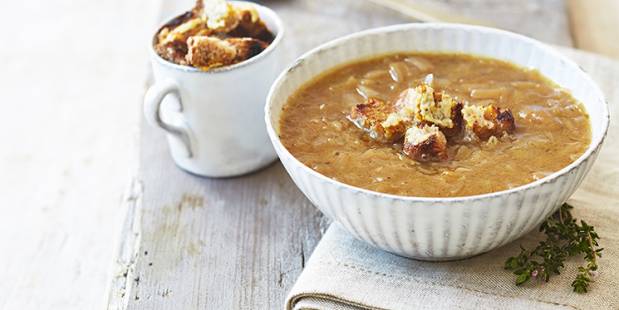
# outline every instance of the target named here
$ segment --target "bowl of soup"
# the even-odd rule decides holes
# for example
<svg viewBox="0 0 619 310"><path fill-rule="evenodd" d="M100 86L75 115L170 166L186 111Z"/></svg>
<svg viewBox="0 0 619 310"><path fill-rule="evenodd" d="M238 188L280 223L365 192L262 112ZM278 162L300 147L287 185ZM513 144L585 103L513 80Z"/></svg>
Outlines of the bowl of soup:
<svg viewBox="0 0 619 310"><path fill-rule="evenodd" d="M468 25L427 23L396 25L359 32L327 43L308 52L281 74L272 87L265 108L268 133L278 155L293 181L314 205L356 237L386 251L422 260L445 260L465 258L489 251L516 239L535 228L574 193L594 162L606 134L609 122L608 106L600 89L580 67L550 47L527 37L495 29Z"/></svg>

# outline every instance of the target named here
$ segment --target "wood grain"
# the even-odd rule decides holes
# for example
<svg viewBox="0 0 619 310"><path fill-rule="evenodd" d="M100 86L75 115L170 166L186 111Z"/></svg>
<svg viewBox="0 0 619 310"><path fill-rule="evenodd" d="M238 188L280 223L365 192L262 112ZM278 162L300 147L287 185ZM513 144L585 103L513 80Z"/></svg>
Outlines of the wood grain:
<svg viewBox="0 0 619 310"><path fill-rule="evenodd" d="M109 309L272 309L281 308L288 292L329 222L299 191L278 162L256 173L233 179L206 179L193 176L179 170L172 162L162 132L141 123L139 171L124 204L130 211L122 234L126 237L120 246L116 269L109 296ZM292 1L268 1L268 5L277 11L287 27L287 36L284 43L288 62L311 47L341 35L367 28L411 21L409 17L385 7L363 1L296 0ZM162 17L191 7L191 0L184 0L179 2L163 1ZM556 28L555 38L568 37L565 29Z"/></svg>
<svg viewBox="0 0 619 310"><path fill-rule="evenodd" d="M436 9L431 7L422 5L418 1L398 0L368 0L370 1L398 12L411 18L423 22L437 22L460 23L477 25L490 26L489 24L477 19L468 18L464 16L454 14L452 11Z"/></svg>
<svg viewBox="0 0 619 310"><path fill-rule="evenodd" d="M451 15L457 17L462 22L472 21L523 34L547 43L566 46L572 46L572 39L569 30L569 22L566 12L566 4L564 0L547 0L541 1L533 0L418 0L388 0L406 3L427 11L437 17L444 16L449 19Z"/></svg>
<svg viewBox="0 0 619 310"><path fill-rule="evenodd" d="M618 59L619 59L619 1L613 0L568 0L569 13L571 30L574 40L575 46L578 48L598 53Z"/></svg>
<svg viewBox="0 0 619 310"><path fill-rule="evenodd" d="M122 233L127 237L120 246L115 277L111 285L108 308L113 309L198 309L202 308L229 309L249 308L258 309L270 309L282 307L286 295L327 226L329 222L299 191L278 162L256 173L234 179L209 179L192 176L178 169L171 159L162 133L142 123L141 134L139 171L125 204L130 211ZM373 8L394 22L406 20L381 7L364 7L349 15L355 19L343 27L340 20L324 14L314 1L297 1L294 6L275 6L288 26L288 38L286 45L289 61L309 48L334 37L365 28L385 24L385 19L366 19ZM312 20L321 22L321 27L334 27L331 32L318 32L294 21ZM182 11L187 5L175 9L168 7L162 13L168 17L167 10ZM356 7L352 0L345 8Z"/></svg>
<svg viewBox="0 0 619 310"><path fill-rule="evenodd" d="M144 90L144 80L148 67L145 38L158 10L147 0L128 1L120 0L81 2L33 0L29 1L0 1L0 24L3 29L12 29L10 42L0 44L0 87L2 94L2 120L0 124L0 203L3 213L0 219L0 309L101 309L107 305L106 290L117 239L125 212L120 206L122 195L137 167L136 132L140 114L139 102Z"/></svg>

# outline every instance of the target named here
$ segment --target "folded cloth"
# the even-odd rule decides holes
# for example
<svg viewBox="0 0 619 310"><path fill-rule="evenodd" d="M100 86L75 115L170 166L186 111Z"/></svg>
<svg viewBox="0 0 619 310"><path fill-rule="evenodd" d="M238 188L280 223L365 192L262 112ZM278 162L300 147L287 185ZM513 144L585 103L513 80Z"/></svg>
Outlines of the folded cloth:
<svg viewBox="0 0 619 310"><path fill-rule="evenodd" d="M598 275L586 294L574 293L570 285L576 275L578 266L583 263L582 258L570 259L560 275L553 276L550 282L518 287L514 284L515 276L502 268L507 257L518 254L520 244L531 249L542 237L535 232L496 250L468 259L449 262L426 262L409 259L384 252L352 237L337 223L332 224L314 251L305 268L289 294L286 304L287 309L530 309L619 309L619 218L619 122L615 119L611 123L606 143L589 175L569 202L575 206L573 213L595 227L601 237L600 244L605 248L599 261ZM582 54L572 55L598 82L607 96L613 117L619 116L619 63Z"/></svg>
<svg viewBox="0 0 619 310"><path fill-rule="evenodd" d="M604 249L604 256L600 261L600 273L588 294L579 294L572 292L570 284L576 274L577 259L570 261L562 274L552 278L550 282L539 285L518 287L514 285L515 276L502 268L505 258L518 253L520 241L529 245L535 238L531 236L502 248L470 259L450 262L425 262L413 260L387 253L355 239L338 224L333 223L315 250L287 299L287 309L490 309L619 309L619 255L617 238L619 234L614 234L613 246ZM610 245L608 235L613 229L601 229L599 224L597 228L604 238L604 245ZM619 210L615 210L613 223L619 226Z"/></svg>

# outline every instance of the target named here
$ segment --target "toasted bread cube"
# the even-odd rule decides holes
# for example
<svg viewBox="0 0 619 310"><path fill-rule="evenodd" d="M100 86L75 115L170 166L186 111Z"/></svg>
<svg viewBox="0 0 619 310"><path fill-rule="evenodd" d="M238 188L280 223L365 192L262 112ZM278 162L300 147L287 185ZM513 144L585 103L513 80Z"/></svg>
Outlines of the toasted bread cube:
<svg viewBox="0 0 619 310"><path fill-rule="evenodd" d="M195 16L199 16L206 21L207 27L217 33L224 33L231 37L248 37L257 39L269 43L273 40L273 36L259 16L257 10L251 5L239 3L233 5L223 0L198 0L192 11Z"/></svg>
<svg viewBox="0 0 619 310"><path fill-rule="evenodd" d="M268 47L268 44L260 40L255 39L251 38L229 38L225 40L236 49L236 55L235 62L240 62L246 60L259 54Z"/></svg>
<svg viewBox="0 0 619 310"><path fill-rule="evenodd" d="M452 127L440 127L441 130L449 140L461 136L464 131L464 121L463 117L462 110L464 106L462 103L458 102L456 105L452 106L451 118L452 122Z"/></svg>
<svg viewBox="0 0 619 310"><path fill-rule="evenodd" d="M396 101L394 105L395 105L396 110L412 119L416 118L419 110L419 102L422 98L422 94L419 90L419 88L408 88L401 92Z"/></svg>
<svg viewBox="0 0 619 310"><path fill-rule="evenodd" d="M187 65L186 56L188 51L186 43L179 41L172 41L165 44L159 44L155 45L155 49L158 55L167 60L177 64L183 65Z"/></svg>
<svg viewBox="0 0 619 310"><path fill-rule="evenodd" d="M200 18L191 18L170 30L167 27L162 29L158 35L158 44L164 45L175 42L180 42L185 43L188 38L197 34L201 31L207 29L206 23Z"/></svg>
<svg viewBox="0 0 619 310"><path fill-rule="evenodd" d="M485 116L489 118L493 119L499 130L499 133L505 133L512 134L516 129L515 119L510 109L503 109L494 107L491 112L486 112Z"/></svg>
<svg viewBox="0 0 619 310"><path fill-rule="evenodd" d="M451 128L453 125L451 118L452 107L458 103L447 95L442 95L442 93L436 92L430 87L426 85L421 85L416 88L423 90L419 103L419 108L418 113L420 120L434 124L443 127Z"/></svg>
<svg viewBox="0 0 619 310"><path fill-rule="evenodd" d="M233 37L249 37L258 39L264 42L270 43L273 41L274 37L262 20L260 19L257 11L251 6L238 5L237 14L239 21L235 28L231 29L228 34Z"/></svg>
<svg viewBox="0 0 619 310"><path fill-rule="evenodd" d="M356 126L367 132L372 139L384 142L393 142L401 138L404 134L406 130L405 120L396 118L398 117L394 114L394 106L376 98L368 98L366 102L355 105L352 109L348 119L352 121Z"/></svg>
<svg viewBox="0 0 619 310"><path fill-rule="evenodd" d="M192 11L194 15L200 17L212 31L220 33L226 33L238 26L240 20L240 16L237 11L236 7L224 0L198 0L196 3Z"/></svg>
<svg viewBox="0 0 619 310"><path fill-rule="evenodd" d="M199 18L192 18L190 13L186 13L186 14L178 18L169 25L161 29L157 36L157 41L154 47L158 54L163 58L178 64L185 65L187 64L185 57L188 51L188 48L186 42L189 37L202 33L206 28L206 24ZM187 19L183 23L183 19Z"/></svg>
<svg viewBox="0 0 619 310"><path fill-rule="evenodd" d="M430 109L432 118L440 120L440 122L432 122L437 125L438 125L440 129L448 139L454 138L460 136L463 131L464 125L462 110L464 106L461 102L457 102L454 98L442 92L434 92L434 98L437 106L433 109ZM430 119L426 115L425 120Z"/></svg>
<svg viewBox="0 0 619 310"><path fill-rule="evenodd" d="M421 125L419 126L413 126L406 131L403 148L403 152L409 157L415 160L424 162L431 161L440 161L448 159L447 148L447 141L445 135L440 131L438 126L432 125Z"/></svg>
<svg viewBox="0 0 619 310"><path fill-rule="evenodd" d="M199 36L189 37L187 42L188 48L188 52L186 58L187 62L196 67L206 69L234 64L248 59L262 52L268 45L264 42L251 38L230 38L223 40L216 37Z"/></svg>
<svg viewBox="0 0 619 310"><path fill-rule="evenodd" d="M226 41L215 37L201 36L194 36L187 39L188 51L186 58L187 62L196 67L205 69L233 64L237 56L237 49L233 45Z"/></svg>
<svg viewBox="0 0 619 310"><path fill-rule="evenodd" d="M402 114L408 115L418 123L432 124L437 125L446 136L450 138L458 136L462 132L463 124L461 112L463 105L450 96L442 92L437 92L427 84L423 84L415 88L409 88L401 93L395 105L398 110Z"/></svg>
<svg viewBox="0 0 619 310"><path fill-rule="evenodd" d="M515 130L515 121L510 109L503 109L490 105L483 107L484 106L467 105L462 109L463 117L465 121L467 129L472 131L476 137L483 141L487 140L492 136L499 137L506 133L513 133Z"/></svg>

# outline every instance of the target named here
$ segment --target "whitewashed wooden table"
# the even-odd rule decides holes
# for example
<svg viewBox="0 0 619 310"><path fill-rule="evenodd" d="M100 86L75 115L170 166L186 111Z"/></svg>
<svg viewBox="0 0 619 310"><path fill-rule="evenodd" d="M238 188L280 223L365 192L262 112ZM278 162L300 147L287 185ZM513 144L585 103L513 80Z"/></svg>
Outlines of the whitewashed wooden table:
<svg viewBox="0 0 619 310"><path fill-rule="evenodd" d="M172 162L162 132L141 123L139 169L125 203L128 213L123 232L116 269L109 295L109 309L274 309L283 307L284 298L296 279L328 223L294 185L279 162L251 175L228 179L210 179L193 176L179 170ZM297 0L293 1L264 1L281 15L288 29L286 41L290 59L312 46L343 34L371 27L411 21L406 16L364 1ZM454 10L473 18L484 18L494 25L523 33L551 43L568 46L572 43L563 1L470 1L439 0L439 7ZM168 16L191 6L191 0L163 4L164 15Z"/></svg>
<svg viewBox="0 0 619 310"><path fill-rule="evenodd" d="M146 40L158 9L147 0L71 1L30 0L26 1L0 1L0 27L11 30L11 39L0 44L0 84L2 119L0 126L0 203L3 214L0 218L0 309L74 309L103 308L108 304L106 294L116 241L125 212L119 205L135 163L135 135L147 66Z"/></svg>

